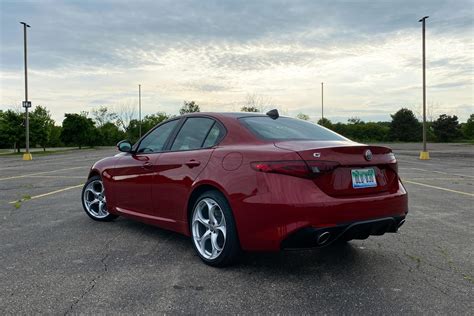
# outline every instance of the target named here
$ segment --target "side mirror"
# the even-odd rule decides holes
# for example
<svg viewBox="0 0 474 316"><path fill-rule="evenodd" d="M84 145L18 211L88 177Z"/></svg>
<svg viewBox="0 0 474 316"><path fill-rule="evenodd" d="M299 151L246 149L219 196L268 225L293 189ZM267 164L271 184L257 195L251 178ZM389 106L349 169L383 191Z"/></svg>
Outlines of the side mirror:
<svg viewBox="0 0 474 316"><path fill-rule="evenodd" d="M119 151L124 152L130 152L132 149L132 144L127 140L123 140L118 143L117 142L117 147Z"/></svg>

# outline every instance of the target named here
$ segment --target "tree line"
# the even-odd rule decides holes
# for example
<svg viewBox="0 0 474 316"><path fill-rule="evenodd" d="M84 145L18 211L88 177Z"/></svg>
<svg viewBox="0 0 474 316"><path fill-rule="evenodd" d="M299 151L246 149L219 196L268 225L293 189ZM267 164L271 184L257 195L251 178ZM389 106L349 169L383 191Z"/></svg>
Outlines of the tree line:
<svg viewBox="0 0 474 316"><path fill-rule="evenodd" d="M140 130L140 125L132 106L113 111L105 106L98 107L90 112L72 113L66 113L61 127L56 125L46 107L38 106L30 113L30 147L51 147L74 146L81 148L85 146L107 146L114 145L122 139L128 139L132 142L138 141ZM326 118L320 119L318 123L352 140L364 142L417 142L422 140L422 125L411 110L403 108L391 115L392 120L388 122L365 122L356 117L350 117L346 123L333 123ZM464 123L459 124L457 116L442 114L434 121L428 123L427 135L429 141L448 142L466 140L474 141L474 114ZM25 126L24 113L12 110L0 111L0 148L15 148L18 152L25 147ZM159 123L174 116L163 112L147 115L142 119L141 126L142 135ZM181 116L186 113L200 112L200 106L195 101L185 101L179 112ZM242 107L240 111L251 112L263 112L263 106L249 103ZM299 113L296 117L303 120L311 119L307 114Z"/></svg>

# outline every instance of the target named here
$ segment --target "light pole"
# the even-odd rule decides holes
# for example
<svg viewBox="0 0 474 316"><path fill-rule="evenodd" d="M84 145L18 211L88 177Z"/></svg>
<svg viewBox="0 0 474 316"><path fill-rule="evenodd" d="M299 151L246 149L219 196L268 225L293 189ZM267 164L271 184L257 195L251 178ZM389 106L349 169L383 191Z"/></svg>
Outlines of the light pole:
<svg viewBox="0 0 474 316"><path fill-rule="evenodd" d="M422 22L422 67L423 95L423 149L420 153L420 160L430 160L429 153L427 150L426 137L426 74L425 51L425 21L428 17L427 15L419 20L419 22Z"/></svg>
<svg viewBox="0 0 474 316"><path fill-rule="evenodd" d="M142 128L141 111L141 84L139 84L139 138L141 138L142 134Z"/></svg>
<svg viewBox="0 0 474 316"><path fill-rule="evenodd" d="M31 108L31 103L28 99L28 87L27 64L27 29L31 26L24 22L19 22L23 25L24 35L24 60L25 88L25 100L22 104L25 109L25 114L26 136L26 149L24 154L23 155L23 160L32 160L32 156L29 150L29 115L28 110L30 106Z"/></svg>
<svg viewBox="0 0 474 316"><path fill-rule="evenodd" d="M321 82L321 117L323 121L324 118L324 84L325 83Z"/></svg>

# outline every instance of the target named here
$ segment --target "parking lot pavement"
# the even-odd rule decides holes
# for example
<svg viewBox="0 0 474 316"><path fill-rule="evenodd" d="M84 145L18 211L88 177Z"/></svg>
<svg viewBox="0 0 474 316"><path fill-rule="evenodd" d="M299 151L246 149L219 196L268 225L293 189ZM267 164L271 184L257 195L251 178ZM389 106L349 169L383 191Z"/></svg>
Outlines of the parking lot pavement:
<svg viewBox="0 0 474 316"><path fill-rule="evenodd" d="M474 308L473 212L474 190L474 146L437 144L431 146L431 161L417 160L420 144L393 144L399 163L399 171L409 194L410 212L406 223L398 234L389 234L318 250L245 254L237 265L224 269L216 269L204 265L194 253L189 239L171 232L123 218L110 223L100 223L90 220L83 212L80 200L80 186L84 181L89 167L95 160L114 153L113 149L77 151L57 155L36 157L31 162L22 162L19 157L0 157L0 310L5 314L134 313L204 313L209 312L246 313L389 314L393 313L440 314L470 314ZM24 198L22 203L9 203Z"/></svg>

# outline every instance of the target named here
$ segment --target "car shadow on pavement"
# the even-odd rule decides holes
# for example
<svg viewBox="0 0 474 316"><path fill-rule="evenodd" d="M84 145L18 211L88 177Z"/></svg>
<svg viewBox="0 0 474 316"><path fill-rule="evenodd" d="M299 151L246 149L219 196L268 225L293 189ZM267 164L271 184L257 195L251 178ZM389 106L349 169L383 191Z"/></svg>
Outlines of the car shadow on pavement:
<svg viewBox="0 0 474 316"><path fill-rule="evenodd" d="M370 251L361 246L362 241L353 241L349 242L338 242L323 248L315 249L285 250L278 252L243 252L239 261L234 265L223 270L241 271L239 272L265 271L270 274L288 273L295 274L313 274L318 270L337 272L367 274L369 264L377 261L377 265L393 265L393 260L383 250L377 251ZM190 238L177 233L129 219L121 218L115 221L126 232L137 238L136 233L139 232L139 237L149 242L165 245L169 252L175 252L168 260L181 260L178 258L192 258L189 264L203 264L194 252ZM157 248L157 253L161 252Z"/></svg>

